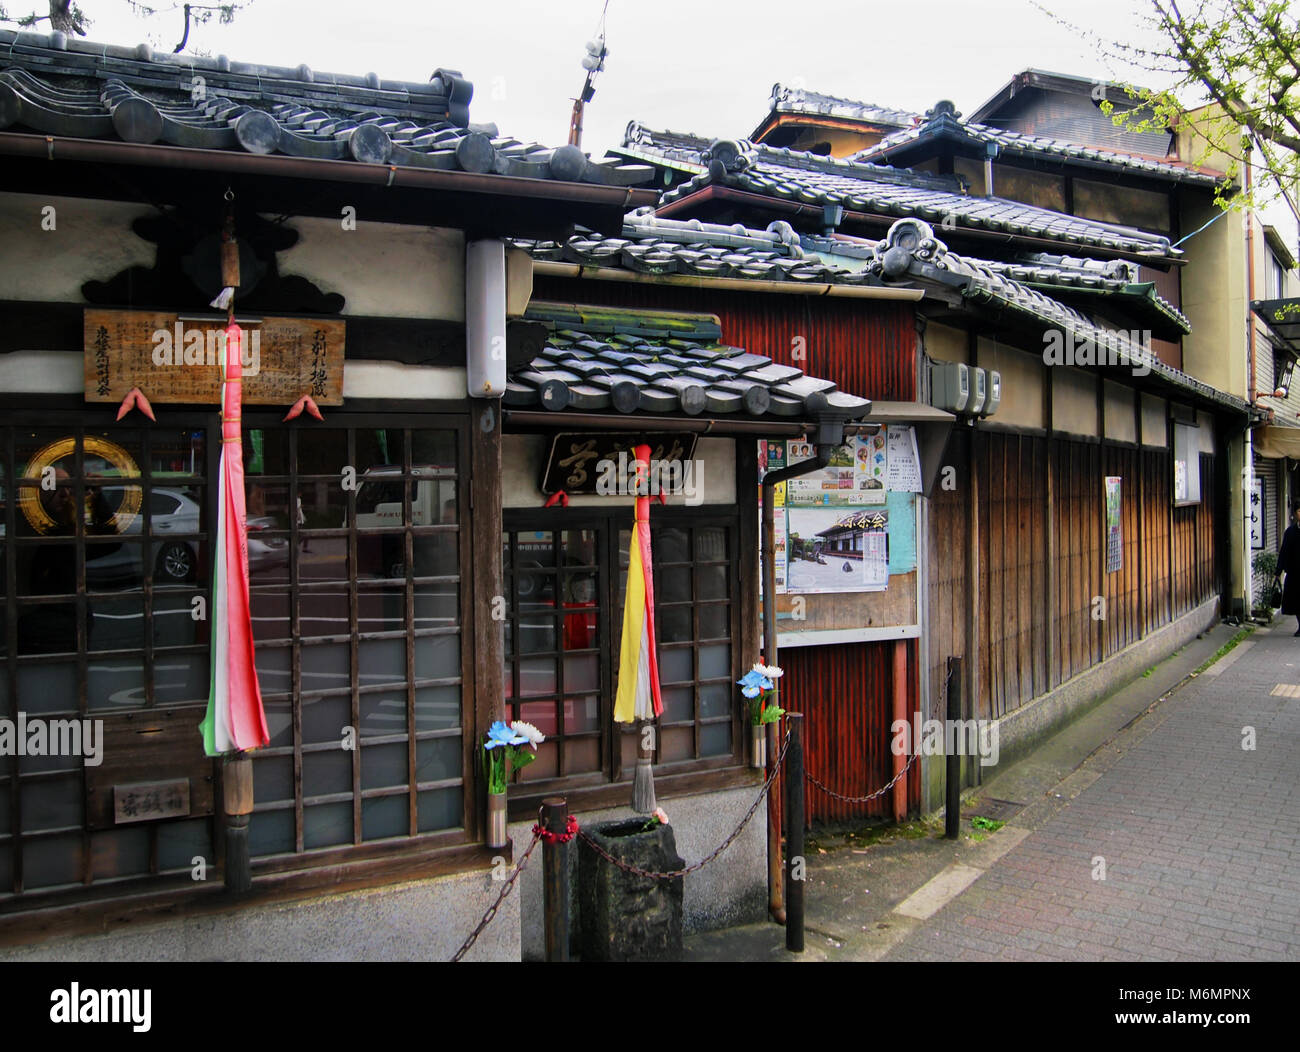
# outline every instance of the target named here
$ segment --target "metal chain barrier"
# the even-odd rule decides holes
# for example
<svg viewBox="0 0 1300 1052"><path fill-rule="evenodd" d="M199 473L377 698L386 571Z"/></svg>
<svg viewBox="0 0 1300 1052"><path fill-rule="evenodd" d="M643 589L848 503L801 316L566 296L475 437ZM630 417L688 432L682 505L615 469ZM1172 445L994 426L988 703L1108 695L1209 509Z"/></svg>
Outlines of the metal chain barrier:
<svg viewBox="0 0 1300 1052"><path fill-rule="evenodd" d="M902 769L885 785L869 794L861 796L847 796L834 791L815 778L811 773L805 772L806 780L826 794L840 801L851 803L862 803L872 801L892 789L896 784L910 769L919 754L913 754Z"/></svg>
<svg viewBox="0 0 1300 1052"><path fill-rule="evenodd" d="M486 912L477 926L451 959L451 963L458 963L474 944L479 936L493 920L499 907L511 891L516 881L525 868L532 852L542 837L535 830L532 841L517 863L514 872L506 881L504 886L494 902Z"/></svg>
<svg viewBox="0 0 1300 1052"><path fill-rule="evenodd" d="M754 816L781 770L790 742L790 733L787 731L772 771L766 780L758 796L736 828L717 849L698 862L678 870L663 872L647 871L615 858L598 845L588 834L580 830L577 835L600 856L620 869L638 876L653 879L674 879L699 870L719 857L737 838Z"/></svg>

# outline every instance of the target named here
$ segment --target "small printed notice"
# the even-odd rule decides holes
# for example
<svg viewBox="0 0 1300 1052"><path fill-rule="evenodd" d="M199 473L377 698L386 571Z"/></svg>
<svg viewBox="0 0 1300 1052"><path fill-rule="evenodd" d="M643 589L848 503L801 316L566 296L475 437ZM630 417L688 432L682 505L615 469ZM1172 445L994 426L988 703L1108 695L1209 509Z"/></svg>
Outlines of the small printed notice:
<svg viewBox="0 0 1300 1052"><path fill-rule="evenodd" d="M1107 476L1105 480L1106 538L1106 573L1118 572L1122 567L1121 485L1123 478Z"/></svg>
<svg viewBox="0 0 1300 1052"><path fill-rule="evenodd" d="M915 429L909 426L888 426L887 431L886 454L886 488L891 491L922 492L921 471Z"/></svg>
<svg viewBox="0 0 1300 1052"><path fill-rule="evenodd" d="M884 591L888 584L888 557L887 534L882 530L869 530L863 534L864 552L863 558L864 566L864 591Z"/></svg>

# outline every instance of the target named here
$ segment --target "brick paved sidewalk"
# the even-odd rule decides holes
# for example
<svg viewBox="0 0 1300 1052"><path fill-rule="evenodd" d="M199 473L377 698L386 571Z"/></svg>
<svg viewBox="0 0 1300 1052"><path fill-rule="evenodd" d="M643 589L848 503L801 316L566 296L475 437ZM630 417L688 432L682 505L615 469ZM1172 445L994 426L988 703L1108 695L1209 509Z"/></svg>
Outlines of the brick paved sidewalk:
<svg viewBox="0 0 1300 1052"><path fill-rule="evenodd" d="M1077 794L1071 801L1050 799L1023 813L992 839L1023 828L1031 830L972 885L886 952L887 960L1300 960L1300 639L1291 638L1289 618L1284 628L1258 631L1215 666L1184 686L1079 769L1069 780ZM1242 748L1253 727L1255 749Z"/></svg>

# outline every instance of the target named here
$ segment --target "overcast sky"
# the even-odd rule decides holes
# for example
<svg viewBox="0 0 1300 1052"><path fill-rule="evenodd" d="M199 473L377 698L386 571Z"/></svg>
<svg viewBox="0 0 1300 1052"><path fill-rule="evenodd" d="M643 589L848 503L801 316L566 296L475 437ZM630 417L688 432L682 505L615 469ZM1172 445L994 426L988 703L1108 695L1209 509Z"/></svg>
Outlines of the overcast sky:
<svg viewBox="0 0 1300 1052"><path fill-rule="evenodd" d="M627 121L714 137L749 135L767 111L771 87L776 82L922 112L940 98L949 98L969 114L1016 72L1031 67L1110 80L1132 73L1109 65L1088 40L1057 23L1027 0L862 0L691 0L609 0L607 27L608 62L587 112L583 147L597 155L620 140ZM502 133L555 146L566 142L572 101L582 85L584 45L597 28L605 0L364 0L256 0L227 27L211 22L192 31L189 49L284 67L305 63L317 72L376 73L385 78L424 81L440 66L462 71L475 86L470 119L496 122ZM130 45L145 40L168 52L180 41L183 18L178 8L145 20L132 16L127 0L78 0L93 21L89 39ZM1041 0L1062 18L1107 39L1149 40L1140 22L1148 0ZM163 9L170 0L148 0Z"/></svg>

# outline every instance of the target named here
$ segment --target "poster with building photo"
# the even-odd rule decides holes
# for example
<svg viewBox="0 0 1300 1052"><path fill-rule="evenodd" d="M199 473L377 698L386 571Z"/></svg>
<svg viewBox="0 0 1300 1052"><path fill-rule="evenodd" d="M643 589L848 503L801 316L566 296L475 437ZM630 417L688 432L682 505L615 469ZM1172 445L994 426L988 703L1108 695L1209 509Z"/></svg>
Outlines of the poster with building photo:
<svg viewBox="0 0 1300 1052"><path fill-rule="evenodd" d="M787 506L785 540L786 591L792 593L816 593L883 591L888 585L888 512L881 508L807 507Z"/></svg>

